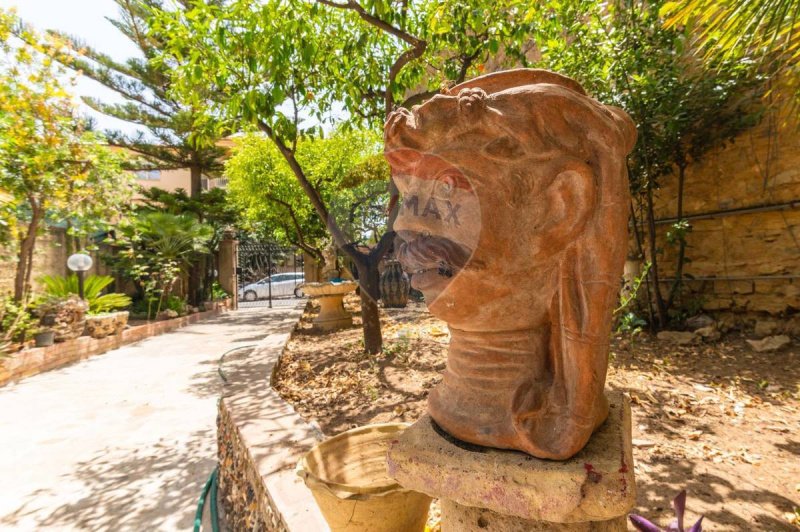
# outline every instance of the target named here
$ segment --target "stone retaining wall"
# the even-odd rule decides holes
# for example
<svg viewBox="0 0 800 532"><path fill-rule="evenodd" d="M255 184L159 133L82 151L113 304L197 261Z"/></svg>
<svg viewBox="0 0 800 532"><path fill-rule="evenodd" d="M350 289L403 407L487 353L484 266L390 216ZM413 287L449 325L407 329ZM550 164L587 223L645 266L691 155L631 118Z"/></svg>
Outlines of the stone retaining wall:
<svg viewBox="0 0 800 532"><path fill-rule="evenodd" d="M687 168L684 193L684 215L690 218L692 230L688 235L684 274L693 277L686 285L696 302L707 311L757 315L787 316L800 311L800 148L800 130L792 123L779 130L780 119L767 117L761 124L743 133L723 148L714 151ZM656 219L664 221L657 226L658 246L664 253L659 260L660 275L665 279L675 276L676 248L667 244L665 236L677 211L677 177L672 175L663 177L655 198ZM662 287L666 292L670 286L666 282Z"/></svg>
<svg viewBox="0 0 800 532"><path fill-rule="evenodd" d="M126 328L121 334L98 339L85 336L41 348L28 348L12 354L7 358L0 358L0 386L33 375L69 364L81 360L154 336L168 332L219 314L228 309L224 304L214 309L168 320L159 321Z"/></svg>
<svg viewBox="0 0 800 532"><path fill-rule="evenodd" d="M273 371L290 336L293 323L284 331L269 335L252 352L226 358L222 369L226 377L225 391L219 403L218 419L219 499L225 510L226 520L231 530L252 530L286 532L324 532L329 530L310 492L295 473L295 466L302 455L322 437L321 433L302 419L289 404L284 401L271 386ZM295 320L300 318L303 310L297 309Z"/></svg>

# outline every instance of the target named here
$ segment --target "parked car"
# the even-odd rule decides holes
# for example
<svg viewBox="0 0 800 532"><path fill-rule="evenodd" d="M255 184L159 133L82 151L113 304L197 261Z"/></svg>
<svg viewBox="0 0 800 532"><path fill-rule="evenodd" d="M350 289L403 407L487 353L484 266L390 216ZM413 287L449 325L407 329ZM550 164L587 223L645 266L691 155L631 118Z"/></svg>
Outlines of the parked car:
<svg viewBox="0 0 800 532"><path fill-rule="evenodd" d="M303 293L299 285L304 282L304 274L299 272L292 272L288 273L278 273L264 278L256 282L248 284L239 289L239 298L245 301L254 301L269 298L271 293L272 297L284 297L288 296L303 297Z"/></svg>

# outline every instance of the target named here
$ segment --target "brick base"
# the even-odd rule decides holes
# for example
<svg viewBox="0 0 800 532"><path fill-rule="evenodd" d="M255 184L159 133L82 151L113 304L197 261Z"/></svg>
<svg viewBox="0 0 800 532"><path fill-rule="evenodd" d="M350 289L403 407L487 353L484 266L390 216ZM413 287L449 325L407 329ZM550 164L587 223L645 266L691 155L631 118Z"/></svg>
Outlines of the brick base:
<svg viewBox="0 0 800 532"><path fill-rule="evenodd" d="M140 341L149 337L159 335L214 316L226 311L226 306L221 305L213 310L193 314L173 319L154 322L128 328L120 334L99 339L84 336L47 347L25 349L13 354L7 358L0 358L0 386L30 376L113 350L122 346Z"/></svg>

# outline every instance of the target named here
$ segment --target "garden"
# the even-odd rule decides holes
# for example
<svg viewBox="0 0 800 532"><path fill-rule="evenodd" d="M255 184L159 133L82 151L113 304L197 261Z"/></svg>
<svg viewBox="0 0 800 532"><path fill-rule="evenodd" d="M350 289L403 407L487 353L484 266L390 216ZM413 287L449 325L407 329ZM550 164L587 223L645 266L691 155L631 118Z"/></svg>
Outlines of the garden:
<svg viewBox="0 0 800 532"><path fill-rule="evenodd" d="M120 16L111 22L136 47L138 55L122 62L64 32L38 32L9 11L0 11L0 251L12 277L0 308L0 356L81 337L112 338L131 328L237 305L236 258L222 252L223 245L281 246L302 256L304 311L263 386L270 387L325 439L305 453L298 468L330 524L329 508L351 503L347 530L400 530L360 501L389 504L385 494L422 492L437 500L429 516L404 529L463 530L587 526L658 531L657 522L682 531L685 508L693 530L791 530L800 527L797 426L800 422L800 299L798 77L798 0L733 2L448 0L413 2L389 0L190 1L116 0ZM249 493L245 513L262 512L264 524L281 516L251 501L264 485L237 485L221 464L221 498L232 523L244 520L234 498ZM137 172L186 170L186 189L142 188ZM98 131L81 113L85 107L134 125L138 132ZM81 75L115 92L124 104L74 96ZM351 436L365 450L359 457L324 456L324 448ZM347 482L362 468L384 475L354 488ZM522 452L531 477L515 477ZM376 448L362 440L370 429L379 434ZM55 270L38 257L56 252ZM468 472L458 455L482 466ZM598 442L620 435L599 451ZM216 493L216 470L208 486Z"/></svg>

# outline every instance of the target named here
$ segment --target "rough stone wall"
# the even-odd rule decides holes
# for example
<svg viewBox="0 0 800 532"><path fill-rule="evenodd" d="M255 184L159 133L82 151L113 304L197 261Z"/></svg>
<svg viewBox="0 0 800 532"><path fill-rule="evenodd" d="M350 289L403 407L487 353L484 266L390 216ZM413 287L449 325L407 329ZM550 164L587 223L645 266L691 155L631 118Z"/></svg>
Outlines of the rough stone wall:
<svg viewBox="0 0 800 532"><path fill-rule="evenodd" d="M288 529L278 517L272 507L264 483L261 479L253 460L237 428L233 422L223 399L219 401L217 424L219 472L218 489L219 499L224 507L226 517L230 530L237 531L241 530L279 532L288 532Z"/></svg>
<svg viewBox="0 0 800 532"><path fill-rule="evenodd" d="M684 214L689 217L693 229L687 238L687 257L691 260L684 266L684 273L699 279L687 282L687 287L704 309L711 311L732 311L736 313L786 315L800 310L800 134L795 126L787 126L776 133L777 120L766 119L758 126L742 134L726 147L716 150L688 168L685 181ZM677 250L666 243L665 235L670 225L667 219L676 217L677 197L677 175L665 177L656 197L656 219L665 221L658 225L659 245L665 252L659 262L662 278L674 277ZM721 212L709 218L691 219L692 215L791 203L793 206L755 212L729 213ZM661 289L668 290L670 284L664 283Z"/></svg>
<svg viewBox="0 0 800 532"><path fill-rule="evenodd" d="M34 253L33 268L31 279L34 291L42 290L42 286L37 280L44 275L58 276L70 273L66 265L68 254L66 229L57 227L49 227L45 233L37 237ZM14 249L0 248L0 294L5 294L13 291L16 266L16 257ZM88 274L107 275L113 275L110 269L101 259L102 252L90 252L94 262Z"/></svg>

